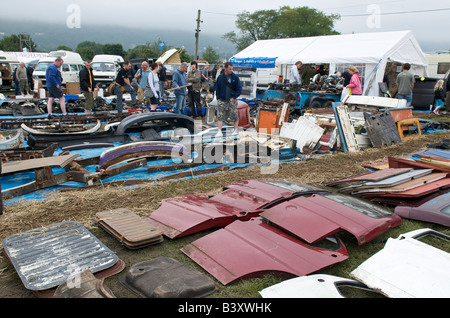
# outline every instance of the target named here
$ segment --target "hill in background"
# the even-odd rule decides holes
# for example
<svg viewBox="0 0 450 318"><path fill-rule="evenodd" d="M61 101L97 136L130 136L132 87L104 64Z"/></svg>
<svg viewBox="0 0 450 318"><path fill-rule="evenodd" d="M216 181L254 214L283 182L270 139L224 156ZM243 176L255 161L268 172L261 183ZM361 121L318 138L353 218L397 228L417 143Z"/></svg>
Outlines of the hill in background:
<svg viewBox="0 0 450 318"><path fill-rule="evenodd" d="M71 29L67 28L65 24L53 24L31 21L2 20L0 23L0 37L23 33L29 34L37 46L37 51L48 52L54 50L60 45L65 45L75 50L79 43L86 41L94 41L101 44L122 44L125 51L138 45L155 42L159 39L169 46L176 47L180 47L184 46L188 55L194 55L195 51L195 37L194 32L183 31L148 29L150 30L131 28L108 26L98 26L94 25ZM201 57L203 49L211 45L221 58L228 58L235 54L236 50L233 44L221 38L222 34L210 34L201 32L199 40L199 56Z"/></svg>

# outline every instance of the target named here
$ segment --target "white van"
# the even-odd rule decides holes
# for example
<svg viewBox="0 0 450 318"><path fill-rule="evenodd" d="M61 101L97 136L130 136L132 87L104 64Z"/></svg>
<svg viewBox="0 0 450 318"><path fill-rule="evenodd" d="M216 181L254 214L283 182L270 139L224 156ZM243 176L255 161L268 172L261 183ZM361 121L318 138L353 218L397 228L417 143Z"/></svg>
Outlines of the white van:
<svg viewBox="0 0 450 318"><path fill-rule="evenodd" d="M92 63L92 67L94 78L99 88L106 88L114 81L121 66L124 62L124 60L121 56L115 55L107 55L103 54L101 55L97 55L93 57Z"/></svg>
<svg viewBox="0 0 450 318"><path fill-rule="evenodd" d="M437 52L433 54L425 54L426 57L428 61L428 77L437 78L438 78L442 79L446 73L450 68L450 51L440 51L442 52Z"/></svg>
<svg viewBox="0 0 450 318"><path fill-rule="evenodd" d="M64 62L60 69L62 76L62 86L68 82L79 82L79 72L84 66L84 62L79 54L71 51L57 50L59 51L53 51L49 53L49 57L40 59L33 73L33 79L42 80L43 87L46 87L46 80L45 75L47 67L54 62L57 57L61 57Z"/></svg>
<svg viewBox="0 0 450 318"><path fill-rule="evenodd" d="M15 55L9 52L0 51L0 89L10 89L14 87L13 73L16 68L21 64Z"/></svg>

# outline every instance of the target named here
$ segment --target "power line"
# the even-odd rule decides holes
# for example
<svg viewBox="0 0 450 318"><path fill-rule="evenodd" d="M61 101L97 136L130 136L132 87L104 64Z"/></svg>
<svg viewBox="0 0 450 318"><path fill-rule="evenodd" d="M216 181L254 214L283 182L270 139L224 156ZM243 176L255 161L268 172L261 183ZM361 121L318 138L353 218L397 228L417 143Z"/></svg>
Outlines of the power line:
<svg viewBox="0 0 450 318"><path fill-rule="evenodd" d="M221 15L236 16L238 15L236 14L231 14L223 13L213 12L203 11L203 13L207 13L212 14Z"/></svg>
<svg viewBox="0 0 450 318"><path fill-rule="evenodd" d="M433 9L427 10L409 11L391 12L383 13L379 13L379 15L390 15L401 14L420 13L433 12L442 11L446 11L450 10L450 8L444 8L440 9ZM364 14L346 15L340 15L340 17L354 17L371 16L372 14L370 13L368 14Z"/></svg>
<svg viewBox="0 0 450 318"><path fill-rule="evenodd" d="M405 11L391 12L381 13L378 15L391 15L401 14L422 13L435 12L442 11L446 11L450 10L450 8L443 8L441 9L420 10L412 11ZM367 13L363 14L345 15L340 15L340 17L359 17L370 16L373 14L371 13ZM237 16L237 14L221 13L217 12L213 12L203 11L204 13L220 15L233 16ZM396 1L391 1L394 2L398 2ZM344 8L346 7L342 7L340 8Z"/></svg>

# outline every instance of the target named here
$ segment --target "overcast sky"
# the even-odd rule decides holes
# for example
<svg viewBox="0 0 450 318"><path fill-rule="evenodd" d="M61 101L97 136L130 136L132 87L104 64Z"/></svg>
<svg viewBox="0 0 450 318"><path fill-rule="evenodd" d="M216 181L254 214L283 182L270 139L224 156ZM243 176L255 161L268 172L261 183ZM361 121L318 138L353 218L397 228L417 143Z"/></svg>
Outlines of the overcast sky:
<svg viewBox="0 0 450 318"><path fill-rule="evenodd" d="M20 0L18 1L3 1L0 18L16 19L19 23L20 18L48 22L59 22L68 27L82 27L91 24L110 24L118 26L122 25L154 29L167 28L178 30L195 30L198 10L201 10L201 32L223 34L235 29L236 14L245 10L251 12L258 10L278 9L284 5L292 7L308 6L320 10L327 14L338 14L342 17L335 25L335 29L341 33L356 33L407 30L411 30L423 47L428 47L428 43L434 42L434 48L442 50L450 50L450 40L445 35L450 28L450 0L402 0L398 1L386 0L371 1L367 0L320 0L310 1L288 0L281 1L267 0L229 0L225 1L203 0L190 0L151 1L133 0L122 1L98 0Z"/></svg>

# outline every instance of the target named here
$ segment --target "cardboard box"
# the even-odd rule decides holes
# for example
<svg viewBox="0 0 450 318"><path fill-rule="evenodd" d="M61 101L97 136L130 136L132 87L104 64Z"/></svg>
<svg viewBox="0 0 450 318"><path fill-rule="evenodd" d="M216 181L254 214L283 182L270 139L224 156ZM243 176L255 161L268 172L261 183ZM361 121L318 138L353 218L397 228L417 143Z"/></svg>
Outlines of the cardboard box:
<svg viewBox="0 0 450 318"><path fill-rule="evenodd" d="M66 93L69 94L73 95L77 95L81 94L80 87L80 83L78 82L67 82L66 85Z"/></svg>

